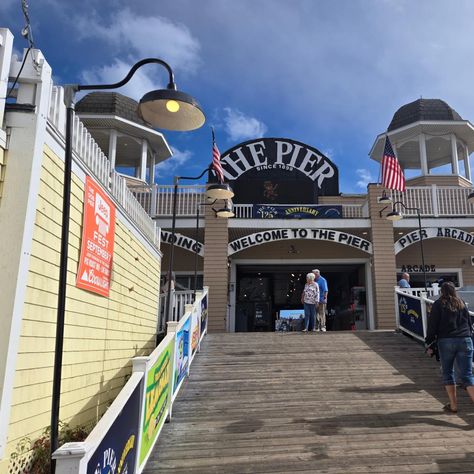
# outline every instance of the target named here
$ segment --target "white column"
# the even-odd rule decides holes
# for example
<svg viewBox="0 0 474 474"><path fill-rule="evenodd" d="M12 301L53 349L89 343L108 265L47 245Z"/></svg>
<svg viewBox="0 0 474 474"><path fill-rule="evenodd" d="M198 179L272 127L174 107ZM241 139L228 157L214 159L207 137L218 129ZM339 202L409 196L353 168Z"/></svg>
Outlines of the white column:
<svg viewBox="0 0 474 474"><path fill-rule="evenodd" d="M108 153L108 157L111 164L111 169L115 170L116 163L116 159L117 137L117 132L115 129L111 129L110 132L109 138Z"/></svg>
<svg viewBox="0 0 474 474"><path fill-rule="evenodd" d="M142 152L141 157L140 174L140 178L142 181L146 181L147 158L148 152L148 144L147 142L144 138L142 141Z"/></svg>
<svg viewBox="0 0 474 474"><path fill-rule="evenodd" d="M419 144L420 160L422 175L425 176L429 174L428 169L427 157L426 148L426 138L424 133L419 134Z"/></svg>
<svg viewBox="0 0 474 474"><path fill-rule="evenodd" d="M156 161L156 157L155 153L152 153L150 159L150 164L149 183L151 185L153 185L155 180L155 171Z"/></svg>
<svg viewBox="0 0 474 474"><path fill-rule="evenodd" d="M8 90L10 66L13 46L13 35L7 28L0 28L0 129L3 124L4 115L5 99ZM2 136L4 132L0 130ZM5 140L6 136L1 137Z"/></svg>
<svg viewBox="0 0 474 474"><path fill-rule="evenodd" d="M451 143L452 163L452 174L457 175L459 175L458 157L457 148L457 141L456 136L455 134L451 134Z"/></svg>
<svg viewBox="0 0 474 474"><path fill-rule="evenodd" d="M465 145L465 156L464 160L465 176L467 180L471 181L471 173L469 155L469 150L467 145Z"/></svg>

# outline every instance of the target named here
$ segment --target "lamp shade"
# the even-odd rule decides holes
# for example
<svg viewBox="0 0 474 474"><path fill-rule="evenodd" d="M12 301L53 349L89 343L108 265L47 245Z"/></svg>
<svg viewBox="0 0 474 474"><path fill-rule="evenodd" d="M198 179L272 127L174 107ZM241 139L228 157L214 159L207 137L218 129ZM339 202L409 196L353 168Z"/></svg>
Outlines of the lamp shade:
<svg viewBox="0 0 474 474"><path fill-rule="evenodd" d="M205 121L205 117L198 102L191 96L183 92L172 89L163 89L149 92L143 96L139 103L138 110L140 116L149 124L153 127L163 129L178 131L187 131L196 129L201 127Z"/></svg>
<svg viewBox="0 0 474 474"><path fill-rule="evenodd" d="M232 209L231 204L230 206L227 202L224 207L215 211L217 217L224 218L231 218L235 216L235 214Z"/></svg>
<svg viewBox="0 0 474 474"><path fill-rule="evenodd" d="M389 213L388 213L386 217L387 220L394 221L398 221L402 219L403 217L402 213L398 211L393 211Z"/></svg>
<svg viewBox="0 0 474 474"><path fill-rule="evenodd" d="M207 186L206 193L207 198L211 200L224 200L231 199L234 195L232 188L226 183L215 183Z"/></svg>
<svg viewBox="0 0 474 474"><path fill-rule="evenodd" d="M386 194L385 190L380 198L378 202L381 204L387 204L392 202L392 198Z"/></svg>
<svg viewBox="0 0 474 474"><path fill-rule="evenodd" d="M467 200L470 204L474 204L474 192L472 192L468 195Z"/></svg>

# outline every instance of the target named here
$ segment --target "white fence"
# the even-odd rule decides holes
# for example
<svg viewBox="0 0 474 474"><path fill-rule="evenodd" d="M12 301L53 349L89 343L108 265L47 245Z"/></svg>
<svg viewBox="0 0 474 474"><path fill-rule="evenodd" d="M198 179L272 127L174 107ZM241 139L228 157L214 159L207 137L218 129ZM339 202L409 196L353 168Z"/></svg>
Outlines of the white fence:
<svg viewBox="0 0 474 474"><path fill-rule="evenodd" d="M150 216L127 186L126 180L111 168L110 162L78 117L74 115L72 143L74 155L74 159L79 161L86 165L100 184L108 190L129 217L145 236L159 248L160 244L160 231L156 226L156 222L152 220ZM65 137L66 115L66 108L64 104L64 91L63 87L53 86L48 117L48 122L61 137Z"/></svg>
<svg viewBox="0 0 474 474"><path fill-rule="evenodd" d="M396 322L397 329L409 335L424 343L427 333L428 320L431 309L431 306L435 298L439 293L439 288L437 284L434 288L430 289L426 293L424 289L403 289L395 286L395 300ZM474 312L470 311L471 317L474 317Z"/></svg>
<svg viewBox="0 0 474 474"><path fill-rule="evenodd" d="M208 302L208 292L206 287L203 292L198 292L195 304L186 306L186 312L179 322L169 322L168 327L168 334L154 351L148 357L137 357L133 359L133 374L102 418L84 442L65 443L54 454L57 474L84 474L92 472L126 472L130 474L141 473L157 441L166 420L171 420L173 404L185 379L189 375L192 361L199 351L202 340L207 332Z"/></svg>
<svg viewBox="0 0 474 474"><path fill-rule="evenodd" d="M183 316L184 316L185 312L186 305L193 303L194 295L194 290L184 290L182 291L172 291L171 295L172 297L172 303L171 312L169 320L172 321L180 321ZM164 324L167 307L167 293L165 293L160 295L160 314L159 321L160 321L158 330L161 331L164 329Z"/></svg>
<svg viewBox="0 0 474 474"><path fill-rule="evenodd" d="M402 193L398 191L391 191L391 196L394 201L402 201L405 206L420 209L420 215L437 217L442 216L470 216L474 215L474 206L468 203L467 197L473 190L469 188L455 187L443 187L435 185L429 186L407 187L406 192ZM400 209L406 216L417 216L416 210L410 210Z"/></svg>

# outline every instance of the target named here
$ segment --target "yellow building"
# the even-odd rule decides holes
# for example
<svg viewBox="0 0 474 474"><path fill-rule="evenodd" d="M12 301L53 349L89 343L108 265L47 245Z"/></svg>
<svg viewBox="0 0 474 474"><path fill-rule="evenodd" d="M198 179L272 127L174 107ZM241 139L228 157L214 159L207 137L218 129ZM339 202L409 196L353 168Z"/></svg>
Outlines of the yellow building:
<svg viewBox="0 0 474 474"><path fill-rule="evenodd" d="M12 457L26 436L34 442L50 424L52 383L55 343L63 180L65 111L62 88L53 86L51 69L40 51L35 50L27 57L12 100L0 99L0 249L0 296L1 306L0 329L0 473L21 473L28 463L29 455ZM149 354L156 346L161 258L159 230L128 189L126 180L116 171L85 127L76 117L74 128L74 148L65 332L60 415L60 421L90 426L96 423L131 375L131 357ZM92 178L115 207L115 244L108 297L78 288L76 282L83 228L84 184L87 176ZM163 159L171 154L163 135L143 127L131 126L125 117L113 117L123 140L124 126L130 140L140 144L142 151L135 156L136 161ZM9 86L18 73L22 61L12 57L13 37L7 29L0 29L0 98L5 98Z"/></svg>

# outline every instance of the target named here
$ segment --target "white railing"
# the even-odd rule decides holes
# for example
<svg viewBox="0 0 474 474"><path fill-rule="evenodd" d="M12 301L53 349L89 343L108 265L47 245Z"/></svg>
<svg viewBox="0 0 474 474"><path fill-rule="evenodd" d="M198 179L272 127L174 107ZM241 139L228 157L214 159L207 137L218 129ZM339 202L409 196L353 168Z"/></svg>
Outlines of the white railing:
<svg viewBox="0 0 474 474"><path fill-rule="evenodd" d="M110 162L78 117L74 115L72 142L75 159L80 161L86 165L100 184L109 191L130 218L148 239L159 248L160 242L160 233L156 226L156 222L152 220L150 216L128 188L125 179L112 169ZM53 86L51 97L48 119L51 126L63 137L65 136L66 114L66 108L64 104L64 91L62 87Z"/></svg>
<svg viewBox="0 0 474 474"><path fill-rule="evenodd" d="M431 216L435 217L448 216L470 216L474 215L474 207L468 203L467 198L472 189L461 187L430 185L432 186L407 187L405 194L398 191L392 191L391 196L394 201L402 201L404 205L410 208L419 208L421 216ZM417 216L416 209L410 210L400 209L407 216Z"/></svg>
<svg viewBox="0 0 474 474"><path fill-rule="evenodd" d="M408 289L395 287L395 301L396 323L397 329L408 334L419 341L424 342L427 334L428 320L431 309L431 306L434 301L434 297L439 295L439 288L437 284L436 286L426 293L424 289ZM474 317L474 312L469 311L471 318ZM460 295L462 299L462 291Z"/></svg>
<svg viewBox="0 0 474 474"><path fill-rule="evenodd" d="M233 209L235 214L235 218L250 219L253 217L253 205L251 204L234 204Z"/></svg>
<svg viewBox="0 0 474 474"><path fill-rule="evenodd" d="M129 186L136 198L147 212L152 216L172 216L173 206L173 199L174 185L134 185ZM206 201L205 189L205 185L180 185L178 189L176 205L176 216L195 216L197 212L197 205Z"/></svg>
<svg viewBox="0 0 474 474"><path fill-rule="evenodd" d="M194 295L194 290L184 290L182 291L172 291L172 301L171 312L169 320L172 321L180 321L183 316L185 312L186 305L193 303ZM164 324L167 306L167 293L165 293L160 295L160 307L159 330L164 330Z"/></svg>
<svg viewBox="0 0 474 474"><path fill-rule="evenodd" d="M171 421L173 404L185 379L189 376L192 362L200 350L202 341L207 332L208 320L208 289L198 293L195 303L186 307L186 312L179 322L169 322L167 335L149 356L132 358L133 373L121 391L85 441L64 444L52 455L56 462L56 474L84 474L92 472L127 472L131 474L139 474L145 469L147 461L153 450L166 420Z"/></svg>

